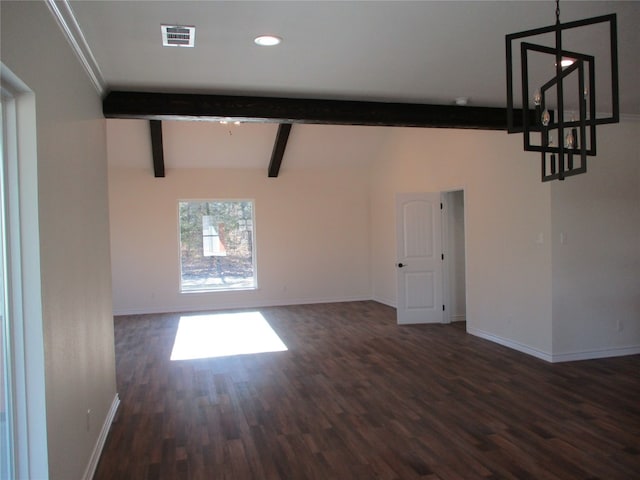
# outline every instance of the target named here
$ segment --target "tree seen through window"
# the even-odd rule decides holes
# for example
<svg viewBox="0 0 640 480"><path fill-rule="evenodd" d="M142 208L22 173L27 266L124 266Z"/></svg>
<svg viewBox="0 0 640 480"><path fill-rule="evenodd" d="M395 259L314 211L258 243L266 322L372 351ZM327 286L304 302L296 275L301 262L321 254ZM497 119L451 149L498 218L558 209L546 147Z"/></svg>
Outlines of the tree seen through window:
<svg viewBox="0 0 640 480"><path fill-rule="evenodd" d="M253 202L245 200L218 200L214 201L179 201L181 276L181 288L182 292L199 291L208 291L256 288L254 256L253 220Z"/></svg>

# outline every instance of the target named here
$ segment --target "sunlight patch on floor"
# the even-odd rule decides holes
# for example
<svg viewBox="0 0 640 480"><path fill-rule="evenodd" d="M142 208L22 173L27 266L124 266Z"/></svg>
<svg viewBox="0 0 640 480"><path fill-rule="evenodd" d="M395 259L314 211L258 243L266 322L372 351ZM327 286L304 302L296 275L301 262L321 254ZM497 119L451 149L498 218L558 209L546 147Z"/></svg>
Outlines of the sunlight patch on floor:
<svg viewBox="0 0 640 480"><path fill-rule="evenodd" d="M170 360L184 360L210 358L246 354L284 351L289 350L259 311L247 312L181 316Z"/></svg>

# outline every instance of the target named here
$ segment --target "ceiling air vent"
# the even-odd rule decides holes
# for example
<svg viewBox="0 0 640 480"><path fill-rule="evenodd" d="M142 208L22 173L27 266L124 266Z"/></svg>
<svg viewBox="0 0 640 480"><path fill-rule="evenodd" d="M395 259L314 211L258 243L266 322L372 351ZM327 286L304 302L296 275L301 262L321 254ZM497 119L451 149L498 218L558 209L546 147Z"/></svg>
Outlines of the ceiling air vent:
<svg viewBox="0 0 640 480"><path fill-rule="evenodd" d="M163 46L192 47L194 47L195 33L195 26L162 25L161 26Z"/></svg>

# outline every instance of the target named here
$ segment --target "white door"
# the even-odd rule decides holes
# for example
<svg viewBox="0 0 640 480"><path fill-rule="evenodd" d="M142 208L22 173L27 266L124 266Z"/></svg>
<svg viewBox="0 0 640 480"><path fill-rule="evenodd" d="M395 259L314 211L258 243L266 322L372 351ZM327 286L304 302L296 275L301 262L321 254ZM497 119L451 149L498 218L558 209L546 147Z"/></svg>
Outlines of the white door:
<svg viewBox="0 0 640 480"><path fill-rule="evenodd" d="M427 323L443 322L443 312L442 246L441 227L440 192L433 193L398 194L396 198L397 256L396 268L397 272L397 323L402 324Z"/></svg>

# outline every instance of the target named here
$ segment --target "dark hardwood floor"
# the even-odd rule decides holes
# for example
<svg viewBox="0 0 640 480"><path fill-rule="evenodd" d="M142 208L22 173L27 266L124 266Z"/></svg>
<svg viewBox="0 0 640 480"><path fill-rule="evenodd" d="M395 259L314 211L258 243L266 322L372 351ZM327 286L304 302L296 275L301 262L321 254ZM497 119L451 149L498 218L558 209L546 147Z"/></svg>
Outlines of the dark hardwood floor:
<svg viewBox="0 0 640 480"><path fill-rule="evenodd" d="M345 303L266 308L259 309L288 347L289 351L220 358L173 362L169 359L180 315L172 314L115 317L118 388L121 404L107 441L94 479L339 479L539 479L640 479L640 355L552 365L464 333L464 324L442 325L396 326L394 309L372 302Z"/></svg>

